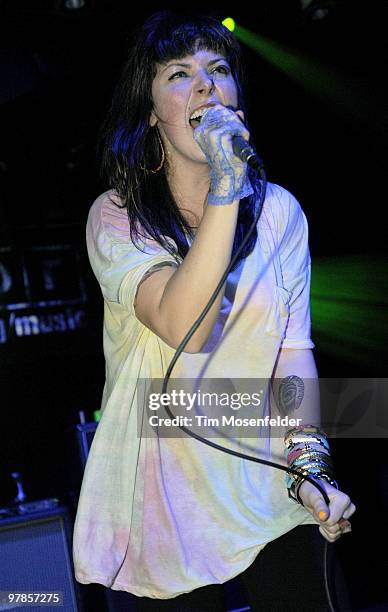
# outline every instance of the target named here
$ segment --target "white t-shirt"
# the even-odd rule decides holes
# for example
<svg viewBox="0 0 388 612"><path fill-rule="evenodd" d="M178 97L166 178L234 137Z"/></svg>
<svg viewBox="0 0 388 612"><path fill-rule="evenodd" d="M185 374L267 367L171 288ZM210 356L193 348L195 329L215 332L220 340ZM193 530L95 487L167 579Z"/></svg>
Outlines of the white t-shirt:
<svg viewBox="0 0 388 612"><path fill-rule="evenodd" d="M131 243L126 209L116 207L112 191L101 195L92 206L87 223L87 244L90 261L104 296L104 350L106 361L106 379L102 403L102 416L93 441L85 471L74 529L73 549L76 579L82 583L99 583L111 588L153 598L170 598L208 584L222 583L244 571L267 543L303 523L317 523L308 512L288 498L284 472L223 453L185 435L173 438L138 434L144 408L137 384L139 379L162 379L175 351L137 319L133 307L138 284L148 269L163 261L177 266L177 261L154 241L148 240L141 252ZM220 313L208 342L199 354L181 354L171 378L203 380L236 379L270 379L280 347L311 350L309 301L310 269L307 222L299 204L287 190L270 183L258 227L258 239L252 253L229 275ZM243 438L248 447L235 448L285 465L282 437ZM233 449L233 441L217 438L215 442ZM260 410L269 410L267 401Z"/></svg>

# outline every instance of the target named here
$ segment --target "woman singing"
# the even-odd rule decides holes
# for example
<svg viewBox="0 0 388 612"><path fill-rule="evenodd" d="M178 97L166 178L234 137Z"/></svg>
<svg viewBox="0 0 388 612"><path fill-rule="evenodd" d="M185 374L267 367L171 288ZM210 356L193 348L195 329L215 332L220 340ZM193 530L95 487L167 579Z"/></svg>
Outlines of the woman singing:
<svg viewBox="0 0 388 612"><path fill-rule="evenodd" d="M310 339L310 261L306 218L295 198L283 188L269 183L259 221L206 317L189 341L175 366L174 379L204 381L222 390L222 380L267 380L277 401L271 404L268 391L256 414L298 416L299 426L285 428L281 435L249 437L250 453L302 471L315 479L328 494L329 506L316 487L302 478L216 450L180 432L174 436L148 435L146 428L146 396L140 390L139 381L163 379L177 347L201 313L253 221L263 185L257 174L233 152L232 136L251 140L242 90L242 59L237 39L215 18L161 12L150 17L135 36L103 130L103 167L110 186L92 205L87 224L87 243L90 262L104 297L104 348L106 371L101 418L89 456L81 491L74 532L74 564L79 583L98 583L133 595L137 610L196 611L223 610L222 584L239 575L252 610L330 610L322 560L325 540L331 543L350 530L349 519L356 507L335 483L328 439L320 428L318 397L313 385L301 396L297 385L318 379ZM282 400L284 388L299 400L292 405ZM216 440L231 449L239 440Z"/></svg>

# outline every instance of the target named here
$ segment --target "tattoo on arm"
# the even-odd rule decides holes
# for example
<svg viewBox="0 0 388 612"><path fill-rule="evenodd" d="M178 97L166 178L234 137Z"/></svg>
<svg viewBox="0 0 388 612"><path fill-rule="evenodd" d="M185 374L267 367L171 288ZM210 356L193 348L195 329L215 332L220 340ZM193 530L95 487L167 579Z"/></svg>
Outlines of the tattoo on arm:
<svg viewBox="0 0 388 612"><path fill-rule="evenodd" d="M297 410L301 405L304 395L304 383L302 379L295 375L291 375L281 380L279 385L278 394L278 409L282 416L289 415Z"/></svg>

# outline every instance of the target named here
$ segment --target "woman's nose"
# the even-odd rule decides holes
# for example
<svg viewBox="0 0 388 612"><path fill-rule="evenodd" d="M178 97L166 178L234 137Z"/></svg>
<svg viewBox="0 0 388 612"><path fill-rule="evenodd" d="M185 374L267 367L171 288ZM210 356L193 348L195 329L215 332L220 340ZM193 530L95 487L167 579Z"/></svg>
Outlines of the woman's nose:
<svg viewBox="0 0 388 612"><path fill-rule="evenodd" d="M214 82L212 76L208 74L203 74L205 75L200 75L199 80L197 86L197 92L202 94L205 93L210 93L213 91L214 87Z"/></svg>

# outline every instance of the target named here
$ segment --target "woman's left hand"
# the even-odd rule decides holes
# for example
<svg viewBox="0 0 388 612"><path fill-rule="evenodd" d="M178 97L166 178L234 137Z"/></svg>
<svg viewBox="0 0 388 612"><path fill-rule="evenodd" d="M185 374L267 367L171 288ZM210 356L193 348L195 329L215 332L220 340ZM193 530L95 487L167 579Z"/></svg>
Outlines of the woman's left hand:
<svg viewBox="0 0 388 612"><path fill-rule="evenodd" d="M307 481L303 482L299 489L299 496L304 506L320 524L319 530L323 537L330 542L335 542L341 535L351 531L351 525L348 519L355 512L356 508L348 495L342 492L323 480L318 480L318 484L326 491L330 501L330 506L327 506L324 499L319 491L314 485Z"/></svg>

